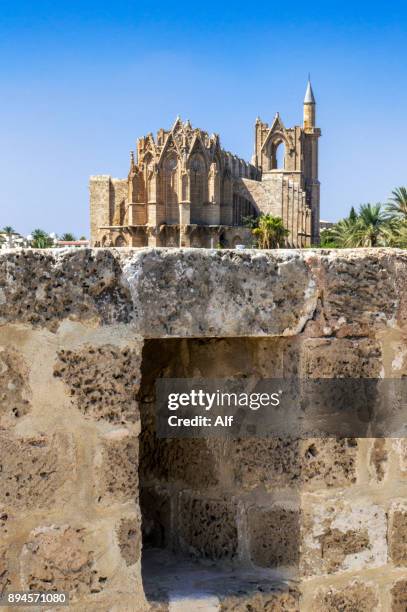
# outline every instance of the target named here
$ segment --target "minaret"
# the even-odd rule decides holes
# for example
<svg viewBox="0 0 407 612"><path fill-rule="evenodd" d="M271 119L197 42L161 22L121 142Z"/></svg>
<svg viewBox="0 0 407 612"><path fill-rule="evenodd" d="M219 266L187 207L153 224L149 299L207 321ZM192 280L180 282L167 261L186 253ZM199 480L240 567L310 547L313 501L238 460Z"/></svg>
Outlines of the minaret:
<svg viewBox="0 0 407 612"><path fill-rule="evenodd" d="M316 114L316 104L309 76L303 106L303 124L304 130L315 128Z"/></svg>
<svg viewBox="0 0 407 612"><path fill-rule="evenodd" d="M316 127L316 103L311 84L309 76L303 106L304 119L303 120L303 132L304 136L303 149L303 170L304 184L306 192L306 200L311 211L310 228L311 240L311 244L318 244L320 239L319 232L320 210L320 184L318 178L318 140L321 134L320 129Z"/></svg>

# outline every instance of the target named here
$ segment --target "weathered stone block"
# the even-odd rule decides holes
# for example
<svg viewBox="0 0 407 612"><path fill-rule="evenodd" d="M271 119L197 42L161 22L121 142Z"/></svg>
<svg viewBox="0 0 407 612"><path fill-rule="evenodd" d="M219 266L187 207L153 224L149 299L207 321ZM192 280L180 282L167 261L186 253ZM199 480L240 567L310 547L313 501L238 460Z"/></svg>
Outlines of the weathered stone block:
<svg viewBox="0 0 407 612"><path fill-rule="evenodd" d="M122 557L125 561L127 566L133 565L139 561L141 552L141 517L138 512L134 517L121 519L117 529L117 534L118 542Z"/></svg>
<svg viewBox="0 0 407 612"><path fill-rule="evenodd" d="M238 536L236 520L236 508L233 502L220 499L202 499L188 493L181 493L179 500L179 530L182 548L190 554L212 559L230 559L236 556L238 545Z"/></svg>
<svg viewBox="0 0 407 612"><path fill-rule="evenodd" d="M29 371L21 355L15 349L8 347L0 347L0 428L4 429L15 424L18 420L30 411L30 404L28 399L30 392L28 381Z"/></svg>
<svg viewBox="0 0 407 612"><path fill-rule="evenodd" d="M392 602L391 603L391 612L405 612L407 609L407 580L399 580L392 586L391 593Z"/></svg>
<svg viewBox="0 0 407 612"><path fill-rule="evenodd" d="M116 424L138 421L139 417L136 396L139 388L140 380L141 346L139 351L129 347L119 348L112 345L103 346L87 346L78 350L63 350L58 353L58 361L54 370L54 375L61 378L67 385L74 404L87 418L99 421L101 420Z"/></svg>
<svg viewBox="0 0 407 612"><path fill-rule="evenodd" d="M218 484L218 466L214 451L216 441L209 442L203 439L157 439L153 430L143 429L140 438L141 455L140 460L140 468L146 480L155 478L162 481L172 480L182 482L195 488L205 488Z"/></svg>
<svg viewBox="0 0 407 612"><path fill-rule="evenodd" d="M11 508L15 511L26 512L34 508L52 507L56 500L61 503L65 496L69 498L71 491L69 486L76 477L76 460L73 440L69 434L55 434L49 437L42 435L21 438L0 436L0 503L6 508Z"/></svg>
<svg viewBox="0 0 407 612"><path fill-rule="evenodd" d="M300 534L300 523L298 510L275 506L271 508L251 507L247 512L250 554L252 562L256 565L263 567L273 567L297 565L299 558Z"/></svg>
<svg viewBox="0 0 407 612"><path fill-rule="evenodd" d="M358 443L356 439L352 438L315 438L301 441L301 481L307 490L328 487L346 487L356 483L356 470L358 447Z"/></svg>
<svg viewBox="0 0 407 612"><path fill-rule="evenodd" d="M262 486L269 488L283 486L298 485L301 469L300 461L299 442L295 440L276 438L244 438L230 441L230 457L233 468L234 476L237 485L247 489Z"/></svg>
<svg viewBox="0 0 407 612"><path fill-rule="evenodd" d="M378 609L379 601L376 587L370 583L368 584L361 582L355 581L342 588L337 588L331 587L327 589L319 589L314 599L312 609L316 612L371 612Z"/></svg>
<svg viewBox="0 0 407 612"><path fill-rule="evenodd" d="M313 338L305 340L302 346L302 375L306 378L376 378L380 376L382 364L380 342L366 338L356 340L327 338Z"/></svg>
<svg viewBox="0 0 407 612"><path fill-rule="evenodd" d="M149 249L132 253L124 262L123 273L131 291L140 326L140 334L146 337L156 337L245 336L249 328L253 336L295 335L312 315L317 299L315 282L301 255L296 251L274 252L245 252L186 249L182 250L168 249L155 250Z"/></svg>
<svg viewBox="0 0 407 612"><path fill-rule="evenodd" d="M218 484L218 472L219 466L215 454L215 449L218 441L209 441L201 439L187 439L183 440L171 440L167 447L168 475L171 480L181 481L195 488L205 488Z"/></svg>
<svg viewBox="0 0 407 612"><path fill-rule="evenodd" d="M312 338L304 341L302 349L301 370L303 379L300 386L301 394L301 405L306 417L303 422L304 431L309 438L318 435L341 438L348 437L365 437L372 410L378 400L378 381L382 367L381 350L380 345L376 340L364 339L357 340L326 338L318 339Z"/></svg>
<svg viewBox="0 0 407 612"><path fill-rule="evenodd" d="M107 577L99 573L92 544L88 541L85 529L68 525L56 526L52 525L35 529L31 534L22 551L21 560L23 583L25 589L45 591L52 590L67 591L75 600L79 597L99 592L109 586Z"/></svg>
<svg viewBox="0 0 407 612"><path fill-rule="evenodd" d="M289 378L299 376L301 345L301 340L297 337L275 337L273 338L266 338L246 339L246 343L249 347L252 346L253 358L252 356L253 365L251 373L254 371L259 377L266 378ZM245 367L247 371L247 360Z"/></svg>
<svg viewBox="0 0 407 612"><path fill-rule="evenodd" d="M228 450L236 484L245 489L250 489L260 486L264 486L268 489L287 486L305 486L307 490L325 487L333 487L350 486L356 482L356 472L358 448L357 441L353 438L330 439L314 438L301 441L293 439L269 438L246 438L237 440L231 440Z"/></svg>
<svg viewBox="0 0 407 612"><path fill-rule="evenodd" d="M234 377L243 375L247 370L247 365L248 361L256 363L258 347L257 342L251 338L208 338L197 341L189 339L184 342L182 347L185 357L180 364L178 359L171 366L175 376L181 373L180 368L183 368L183 375L187 377L217 378L219 375L219 364L222 363L222 377ZM273 344L279 341L279 338L267 338L266 342Z"/></svg>
<svg viewBox="0 0 407 612"><path fill-rule="evenodd" d="M127 430L117 430L103 437L101 453L96 459L96 482L95 487L96 497L99 503L108 504L115 502L120 503L136 499L138 492L138 477L139 443L138 438Z"/></svg>
<svg viewBox="0 0 407 612"><path fill-rule="evenodd" d="M389 548L390 556L394 564L399 567L407 567L407 504L403 503L398 503L393 505L390 515L389 528Z"/></svg>
<svg viewBox="0 0 407 612"><path fill-rule="evenodd" d="M64 318L88 321L97 321L101 324L130 321L132 305L128 287L122 278L120 265L115 250L100 250L78 249L63 251L61 250L29 250L8 253L0 258L0 323L13 322L26 323L55 330Z"/></svg>
<svg viewBox="0 0 407 612"><path fill-rule="evenodd" d="M387 524L385 511L380 507L374 504L368 504L364 501L352 503L333 498L324 502L316 503L312 499L304 500L304 512L302 520L301 572L304 576L331 574L340 571L356 571L364 568L385 566L387 559Z"/></svg>
<svg viewBox="0 0 407 612"><path fill-rule="evenodd" d="M318 276L318 284L323 292L324 300L324 311L328 324L336 333L348 336L369 335L374 328L382 328L392 323L397 310L400 293L400 287L395 280L395 261L403 259L401 254L385 249L375 249L373 250L349 250L341 252L333 251L327 254L320 254L316 257L310 253L308 260ZM404 260L402 265L403 271L406 265Z"/></svg>

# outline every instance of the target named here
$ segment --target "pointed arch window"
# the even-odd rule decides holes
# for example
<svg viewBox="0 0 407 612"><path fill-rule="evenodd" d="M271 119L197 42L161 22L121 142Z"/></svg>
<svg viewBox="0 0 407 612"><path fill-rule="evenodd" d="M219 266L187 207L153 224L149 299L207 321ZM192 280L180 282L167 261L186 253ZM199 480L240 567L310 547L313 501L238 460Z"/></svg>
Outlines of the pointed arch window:
<svg viewBox="0 0 407 612"><path fill-rule="evenodd" d="M206 198L207 176L205 162L200 154L196 154L191 158L190 165L190 190L191 212L191 223L199 223L202 217L201 210Z"/></svg>
<svg viewBox="0 0 407 612"><path fill-rule="evenodd" d="M146 203L152 201L152 177L154 166L152 155L149 152L144 159L144 194Z"/></svg>
<svg viewBox="0 0 407 612"><path fill-rule="evenodd" d="M174 154L170 154L163 162L163 178L162 189L165 211L165 215L166 223L171 224L179 224L178 192L177 187L177 168L178 162L177 158Z"/></svg>
<svg viewBox="0 0 407 612"><path fill-rule="evenodd" d="M285 170L285 144L283 140L278 140L273 143L271 147L270 164L270 170Z"/></svg>

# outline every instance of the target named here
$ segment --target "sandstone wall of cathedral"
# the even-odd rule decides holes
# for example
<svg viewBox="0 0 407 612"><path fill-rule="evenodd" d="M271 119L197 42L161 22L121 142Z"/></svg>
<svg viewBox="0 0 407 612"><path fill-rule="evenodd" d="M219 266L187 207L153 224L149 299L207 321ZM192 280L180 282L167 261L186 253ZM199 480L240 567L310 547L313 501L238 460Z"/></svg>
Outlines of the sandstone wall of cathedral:
<svg viewBox="0 0 407 612"><path fill-rule="evenodd" d="M102 226L107 226L111 224L111 213L112 213L110 201L110 175L98 175L90 178L89 186L90 196L90 230L92 243L99 239L99 228Z"/></svg>

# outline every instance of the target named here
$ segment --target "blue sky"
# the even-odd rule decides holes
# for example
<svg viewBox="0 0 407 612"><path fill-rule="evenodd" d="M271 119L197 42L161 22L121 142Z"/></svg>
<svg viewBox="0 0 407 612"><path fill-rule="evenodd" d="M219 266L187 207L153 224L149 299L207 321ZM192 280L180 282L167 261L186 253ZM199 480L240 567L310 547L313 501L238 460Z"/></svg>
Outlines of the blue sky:
<svg viewBox="0 0 407 612"><path fill-rule="evenodd" d="M310 71L317 102L317 118L323 134L320 145L321 217L334 221L347 213L351 205L386 200L393 188L407 183L407 3L317 1L313 2L183 2L77 1L0 1L1 138L0 157L1 201L0 226L10 225L25 234L39 226L49 231L88 234L88 175L97 174L127 175L130 149L135 147L136 137L172 124L177 114L208 131L219 133L223 147L249 160L252 154L255 116L271 122L277 110L287 126L300 123L307 75Z"/></svg>

